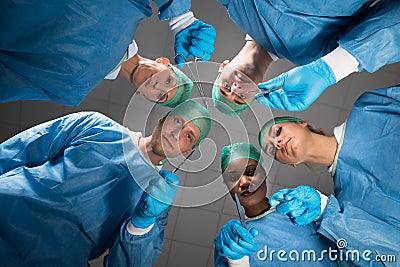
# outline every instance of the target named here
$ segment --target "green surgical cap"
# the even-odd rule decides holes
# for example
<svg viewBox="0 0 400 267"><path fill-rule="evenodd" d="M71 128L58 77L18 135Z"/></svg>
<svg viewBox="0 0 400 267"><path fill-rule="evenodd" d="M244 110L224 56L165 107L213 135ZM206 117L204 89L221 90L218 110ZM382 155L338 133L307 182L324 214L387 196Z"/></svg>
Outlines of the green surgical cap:
<svg viewBox="0 0 400 267"><path fill-rule="evenodd" d="M190 95L193 88L193 82L189 79L187 75L185 74L180 70L171 64L169 64L169 67L173 70L176 75L178 79L178 88L173 98L166 102L153 102L161 106L165 106L167 107L174 108L181 103L182 103L188 99Z"/></svg>
<svg viewBox="0 0 400 267"><path fill-rule="evenodd" d="M251 159L256 161L265 169L264 163L261 156L259 151L252 144L246 143L235 143L230 145L222 147L221 160L221 168L223 173L231 162L237 159L245 158L246 159Z"/></svg>
<svg viewBox="0 0 400 267"><path fill-rule="evenodd" d="M182 115L186 117L191 121L199 128L200 132L200 136L194 147L198 146L201 140L207 137L210 131L211 127L211 118L210 114L206 108L200 104L192 100L189 100L180 104L169 113L172 114L178 114Z"/></svg>
<svg viewBox="0 0 400 267"><path fill-rule="evenodd" d="M303 122L303 120L298 118L288 116L285 116L281 117L276 117L271 119L265 123L262 127L260 132L259 133L258 139L260 146L263 150L265 153L265 148L263 144L263 143L265 136L271 127L276 124L284 122Z"/></svg>
<svg viewBox="0 0 400 267"><path fill-rule="evenodd" d="M227 100L222 96L218 87L217 81L215 81L212 90L212 97L214 105L220 112L225 114L229 116L233 116L241 114L244 111L250 106L246 103L241 105L237 105L232 103Z"/></svg>

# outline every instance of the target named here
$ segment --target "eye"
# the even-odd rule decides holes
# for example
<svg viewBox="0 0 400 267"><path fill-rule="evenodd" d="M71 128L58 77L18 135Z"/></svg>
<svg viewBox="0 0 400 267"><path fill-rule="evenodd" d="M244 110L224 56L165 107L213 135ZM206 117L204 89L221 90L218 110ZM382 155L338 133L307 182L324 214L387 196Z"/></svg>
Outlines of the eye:
<svg viewBox="0 0 400 267"><path fill-rule="evenodd" d="M231 87L227 82L223 82L222 86L226 89L229 90L231 89Z"/></svg>
<svg viewBox="0 0 400 267"><path fill-rule="evenodd" d="M187 134L186 136L189 141L192 141L193 138L192 137L190 134Z"/></svg>
<svg viewBox="0 0 400 267"><path fill-rule="evenodd" d="M245 99L247 97L243 94L239 94L239 97L243 99Z"/></svg>
<svg viewBox="0 0 400 267"><path fill-rule="evenodd" d="M174 118L174 122L178 125L182 124L181 123L181 122L178 118Z"/></svg>
<svg viewBox="0 0 400 267"><path fill-rule="evenodd" d="M171 83L172 79L171 75L170 77L169 75L165 82L166 85L169 85Z"/></svg>
<svg viewBox="0 0 400 267"><path fill-rule="evenodd" d="M239 180L240 176L234 175L229 177L229 181L233 183L237 182Z"/></svg>
<svg viewBox="0 0 400 267"><path fill-rule="evenodd" d="M276 132L276 136L275 134L276 137L279 136L282 130L282 128L283 127L279 126Z"/></svg>
<svg viewBox="0 0 400 267"><path fill-rule="evenodd" d="M246 174L248 176L254 176L255 172L255 170L253 169L251 169L247 171Z"/></svg>

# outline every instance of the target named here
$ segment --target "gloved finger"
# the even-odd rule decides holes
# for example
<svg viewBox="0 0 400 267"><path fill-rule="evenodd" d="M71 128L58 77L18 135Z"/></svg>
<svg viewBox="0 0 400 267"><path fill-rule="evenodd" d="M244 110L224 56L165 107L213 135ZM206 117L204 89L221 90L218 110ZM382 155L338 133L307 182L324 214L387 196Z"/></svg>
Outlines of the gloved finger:
<svg viewBox="0 0 400 267"><path fill-rule="evenodd" d="M255 94L255 98L260 105L267 106L271 108L275 108L275 109L277 108L269 99L268 95L265 96L264 94L260 93L256 95Z"/></svg>
<svg viewBox="0 0 400 267"><path fill-rule="evenodd" d="M242 239L238 238L235 240L229 240L227 246L232 250L237 253L239 253L243 255L249 255L253 252L257 251L258 248L256 244L251 244Z"/></svg>
<svg viewBox="0 0 400 267"><path fill-rule="evenodd" d="M221 255L227 258L229 258L235 260L242 258L248 254L243 254L239 253L228 246L223 246Z"/></svg>
<svg viewBox="0 0 400 267"><path fill-rule="evenodd" d="M187 58L189 55L189 54L188 50L183 47L183 45L176 45L175 48L175 63L179 65L178 66L179 68L183 68Z"/></svg>
<svg viewBox="0 0 400 267"><path fill-rule="evenodd" d="M253 228L251 228L248 230L253 237L259 236L258 235L259 233L257 229L252 227Z"/></svg>
<svg viewBox="0 0 400 267"><path fill-rule="evenodd" d="M173 185L179 185L180 181L179 179L173 172L165 170L160 170L159 173L166 181Z"/></svg>
<svg viewBox="0 0 400 267"><path fill-rule="evenodd" d="M205 40L209 42L210 43L214 43L216 36L216 32L213 26L205 27L204 26L199 29L192 32L191 35L193 37L199 39Z"/></svg>
<svg viewBox="0 0 400 267"><path fill-rule="evenodd" d="M273 194L269 201L269 202L271 206L275 206L286 201L285 196L293 190L294 189L282 189Z"/></svg>
<svg viewBox="0 0 400 267"><path fill-rule="evenodd" d="M280 86L282 86L282 88L285 81L287 74L285 73L282 74L276 77L265 82L261 83L258 84L258 87L263 90L271 90Z"/></svg>
<svg viewBox="0 0 400 267"><path fill-rule="evenodd" d="M283 109L285 109L283 105L282 106L282 101L280 97L280 94L275 92L273 92L269 94L269 98L272 103L274 104L277 109L285 110Z"/></svg>
<svg viewBox="0 0 400 267"><path fill-rule="evenodd" d="M286 214L290 213L291 215L294 211L298 210L296 214L297 214L299 211L301 215L307 207L303 206L302 203L298 202L296 199L289 201L285 202L287 203L282 203L276 206L277 213L278 212L282 214Z"/></svg>
<svg viewBox="0 0 400 267"><path fill-rule="evenodd" d="M203 40L199 39L192 39L191 44L195 47L206 52L206 53L211 54L214 52L214 44L211 43L211 44ZM189 50L190 52L190 48L189 46Z"/></svg>
<svg viewBox="0 0 400 267"><path fill-rule="evenodd" d="M190 46L189 48L189 52L190 54L193 58L197 58L201 60L202 61L206 61L210 58L210 54L207 53L203 50L199 48L194 46Z"/></svg>
<svg viewBox="0 0 400 267"><path fill-rule="evenodd" d="M293 222L297 225L301 226L306 225L310 223L316 219L319 215L317 211L310 211L312 212L306 211L301 215L293 219Z"/></svg>
<svg viewBox="0 0 400 267"><path fill-rule="evenodd" d="M283 110L292 111L300 111L297 106L297 102L296 99L290 98L289 100L289 96L286 94L284 93L280 95L280 101L282 104L283 108L282 108Z"/></svg>

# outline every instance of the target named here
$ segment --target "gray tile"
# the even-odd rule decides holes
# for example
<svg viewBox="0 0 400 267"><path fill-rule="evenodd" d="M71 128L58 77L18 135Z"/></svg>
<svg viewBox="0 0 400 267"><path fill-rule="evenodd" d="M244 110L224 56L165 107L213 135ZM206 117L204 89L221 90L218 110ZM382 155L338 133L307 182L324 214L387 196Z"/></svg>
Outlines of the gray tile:
<svg viewBox="0 0 400 267"><path fill-rule="evenodd" d="M168 218L168 223L165 229L165 238L172 239L174 234L175 228L176 223L179 212L179 208L172 206L169 213Z"/></svg>
<svg viewBox="0 0 400 267"><path fill-rule="evenodd" d="M328 106L317 103L314 102L307 110L297 113L295 116L307 121L316 128L322 128L327 135L333 132L333 129L336 125L338 121L340 114L340 109L338 108Z"/></svg>
<svg viewBox="0 0 400 267"><path fill-rule="evenodd" d="M179 211L179 213L175 230L175 233L173 237L175 241L180 241L198 245L208 247L206 246L211 246L214 234L216 230L217 225L219 218L219 214L212 212L196 208L184 208Z"/></svg>
<svg viewBox="0 0 400 267"><path fill-rule="evenodd" d="M224 197L226 198L222 212L223 214L228 215L235 216L237 215L237 211L236 206L230 194L228 194Z"/></svg>
<svg viewBox="0 0 400 267"><path fill-rule="evenodd" d="M107 115L112 119L116 121L121 124L123 124L123 121L126 110L126 106L124 106L113 104L109 104L108 110L108 114Z"/></svg>
<svg viewBox="0 0 400 267"><path fill-rule="evenodd" d="M320 173L316 173L314 172L303 164L299 164L295 169L289 165L285 165L280 167L275 182L275 184L291 187L296 187L300 185L307 185L312 187L316 187Z"/></svg>
<svg viewBox="0 0 400 267"><path fill-rule="evenodd" d="M198 246L177 241L173 241L172 243L168 261L168 267L186 266L197 267L202 267L206 266L208 259L209 252L209 248Z"/></svg>
<svg viewBox="0 0 400 267"><path fill-rule="evenodd" d="M1 127L0 128L0 143L14 136L20 132L20 128L18 125L2 122L0 122Z"/></svg>
<svg viewBox="0 0 400 267"><path fill-rule="evenodd" d="M278 60L273 62L272 62L268 68L264 76L264 81L274 78L279 75L297 66L287 60L281 59Z"/></svg>
<svg viewBox="0 0 400 267"><path fill-rule="evenodd" d="M153 265L155 267L163 267L167 266L167 262L170 255L170 250L172 242L172 241L168 239L164 239L163 248L162 246L162 251L159 257L158 257Z"/></svg>
<svg viewBox="0 0 400 267"><path fill-rule="evenodd" d="M321 175L317 184L316 188L324 194L327 195L333 194L334 193L333 188L333 179L329 173L327 171L325 174L321 174Z"/></svg>
<svg viewBox="0 0 400 267"><path fill-rule="evenodd" d="M14 101L12 102L0 103L0 121L15 124L19 124L21 113L21 101Z"/></svg>
<svg viewBox="0 0 400 267"><path fill-rule="evenodd" d="M60 117L63 113L63 106L49 101L23 101L21 108L21 125L24 127L31 127L38 124Z"/></svg>
<svg viewBox="0 0 400 267"><path fill-rule="evenodd" d="M124 78L123 76L119 75L117 79L112 81L111 83L111 87L109 95L110 102L113 103L126 106L128 105L136 90L136 87Z"/></svg>
<svg viewBox="0 0 400 267"><path fill-rule="evenodd" d="M99 100L107 101L109 100L109 96L113 80L104 80L99 84L92 90L91 90L87 96L88 97Z"/></svg>

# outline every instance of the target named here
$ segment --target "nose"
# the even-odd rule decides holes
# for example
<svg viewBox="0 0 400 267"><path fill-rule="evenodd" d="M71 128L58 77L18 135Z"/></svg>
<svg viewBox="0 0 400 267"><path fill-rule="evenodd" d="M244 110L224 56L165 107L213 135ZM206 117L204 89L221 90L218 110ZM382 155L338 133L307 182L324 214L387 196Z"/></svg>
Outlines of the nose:
<svg viewBox="0 0 400 267"><path fill-rule="evenodd" d="M181 129L177 127L176 129L175 127L175 129L171 131L171 135L174 140L177 141L179 137L179 134Z"/></svg>
<svg viewBox="0 0 400 267"><path fill-rule="evenodd" d="M239 185L241 188L245 188L249 187L252 179L252 177L244 175L242 175L239 180Z"/></svg>
<svg viewBox="0 0 400 267"><path fill-rule="evenodd" d="M242 88L240 84L237 82L233 82L231 86L231 90L232 92L237 93L239 89L240 90Z"/></svg>
<svg viewBox="0 0 400 267"><path fill-rule="evenodd" d="M274 144L277 149L281 149L283 145L283 141L282 138L278 137L275 137Z"/></svg>

